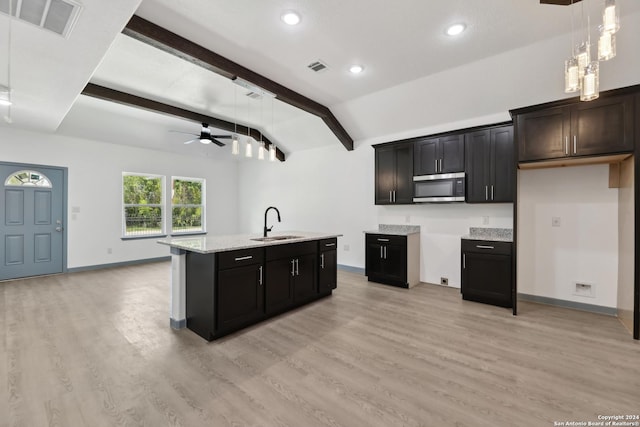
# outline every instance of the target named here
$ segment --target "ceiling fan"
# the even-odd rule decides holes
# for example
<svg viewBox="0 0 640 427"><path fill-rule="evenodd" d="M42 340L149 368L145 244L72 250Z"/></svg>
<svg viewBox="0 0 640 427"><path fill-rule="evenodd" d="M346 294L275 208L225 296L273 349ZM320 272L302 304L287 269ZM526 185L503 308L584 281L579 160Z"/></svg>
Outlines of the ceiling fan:
<svg viewBox="0 0 640 427"><path fill-rule="evenodd" d="M178 131L173 130L169 132L183 133L196 136L197 138L184 142L184 144L190 144L194 142L200 142L204 144L209 144L213 143L221 147L227 145L217 140L220 139L230 139L232 135L212 135L208 123L202 123L202 128L200 134Z"/></svg>

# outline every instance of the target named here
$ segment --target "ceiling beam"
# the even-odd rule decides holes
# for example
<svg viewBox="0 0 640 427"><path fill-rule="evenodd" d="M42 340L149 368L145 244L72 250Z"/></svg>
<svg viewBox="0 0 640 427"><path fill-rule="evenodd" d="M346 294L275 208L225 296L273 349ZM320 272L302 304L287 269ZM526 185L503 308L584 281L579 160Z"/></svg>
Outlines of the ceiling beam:
<svg viewBox="0 0 640 427"><path fill-rule="evenodd" d="M580 2L582 0L540 0L540 4L560 5L567 6Z"/></svg>
<svg viewBox="0 0 640 427"><path fill-rule="evenodd" d="M347 150L353 150L353 140L338 120L328 108L292 90L203 47L138 16L134 15L122 31L126 35L230 79L238 77L262 88L276 95L279 100L321 118Z"/></svg>
<svg viewBox="0 0 640 427"><path fill-rule="evenodd" d="M195 121L201 123L207 123L213 128L219 129L252 137L256 141L263 141L267 149L273 144L263 133L256 129L237 123L230 122L222 119L213 117L137 96L98 85L92 83L88 83L81 94L88 96L121 104L140 108L151 111ZM280 149L276 147L276 158L284 163L286 156Z"/></svg>

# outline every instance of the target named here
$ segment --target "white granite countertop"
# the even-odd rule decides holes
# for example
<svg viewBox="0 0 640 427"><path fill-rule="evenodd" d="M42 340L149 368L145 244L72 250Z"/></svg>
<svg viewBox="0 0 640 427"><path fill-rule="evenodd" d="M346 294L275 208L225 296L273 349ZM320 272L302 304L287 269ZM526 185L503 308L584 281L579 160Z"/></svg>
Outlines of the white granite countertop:
<svg viewBox="0 0 640 427"><path fill-rule="evenodd" d="M365 231L364 234L375 234L392 235L407 236L413 234L420 233L420 226L412 225L403 225L383 224L379 224L378 230Z"/></svg>
<svg viewBox="0 0 640 427"><path fill-rule="evenodd" d="M328 238L340 237L343 234L299 231L287 231L283 232L268 233L268 237L287 236L297 236L288 240L256 241L251 239L263 237L258 234L245 234L222 236L212 236L206 235L202 236L182 237L165 238L157 241L158 243L172 247L185 250L204 254L229 251L240 249L255 248L277 245L317 240Z"/></svg>
<svg viewBox="0 0 640 427"><path fill-rule="evenodd" d="M469 240L484 240L500 242L513 242L512 229L500 228L474 228L472 227L469 234L462 236L462 239Z"/></svg>

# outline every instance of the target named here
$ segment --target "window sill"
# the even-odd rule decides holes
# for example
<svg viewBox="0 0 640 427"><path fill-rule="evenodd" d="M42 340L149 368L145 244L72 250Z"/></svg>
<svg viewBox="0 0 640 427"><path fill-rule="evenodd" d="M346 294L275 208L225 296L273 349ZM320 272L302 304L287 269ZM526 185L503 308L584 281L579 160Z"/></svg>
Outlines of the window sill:
<svg viewBox="0 0 640 427"><path fill-rule="evenodd" d="M170 237L178 237L189 236L206 235L207 233L206 231L202 231L200 232L186 232L178 233L180 232L170 234Z"/></svg>
<svg viewBox="0 0 640 427"><path fill-rule="evenodd" d="M122 236L121 239L122 241L134 240L153 239L164 238L168 236L167 234L158 234L154 235L136 236Z"/></svg>

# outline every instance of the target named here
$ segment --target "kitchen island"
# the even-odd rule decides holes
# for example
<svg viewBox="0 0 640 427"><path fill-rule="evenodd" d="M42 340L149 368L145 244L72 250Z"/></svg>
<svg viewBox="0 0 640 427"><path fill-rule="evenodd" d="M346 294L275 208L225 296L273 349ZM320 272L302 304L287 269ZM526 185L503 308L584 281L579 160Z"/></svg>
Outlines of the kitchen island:
<svg viewBox="0 0 640 427"><path fill-rule="evenodd" d="M171 326L176 329L187 327L202 337L210 341L280 313L329 295L337 285L337 238L340 234L295 231L271 234L267 238L255 235L207 236L161 239L158 243L171 246L172 259Z"/></svg>

